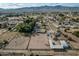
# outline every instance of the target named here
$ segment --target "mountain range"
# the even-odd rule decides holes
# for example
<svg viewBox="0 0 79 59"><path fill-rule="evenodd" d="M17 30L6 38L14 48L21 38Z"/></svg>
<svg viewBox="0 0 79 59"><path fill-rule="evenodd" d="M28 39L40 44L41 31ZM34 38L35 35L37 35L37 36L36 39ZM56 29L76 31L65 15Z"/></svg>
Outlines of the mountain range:
<svg viewBox="0 0 79 59"><path fill-rule="evenodd" d="M28 12L46 12L59 11L78 11L79 13L79 7L71 7L59 5L53 6L49 6L45 5L47 6L34 7L26 7L13 9L4 9L0 8L0 13L15 13Z"/></svg>

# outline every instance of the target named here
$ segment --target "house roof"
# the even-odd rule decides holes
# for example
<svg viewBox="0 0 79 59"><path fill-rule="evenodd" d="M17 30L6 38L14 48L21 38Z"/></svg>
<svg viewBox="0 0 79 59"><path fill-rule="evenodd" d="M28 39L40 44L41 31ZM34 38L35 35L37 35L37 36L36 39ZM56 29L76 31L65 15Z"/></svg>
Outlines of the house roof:
<svg viewBox="0 0 79 59"><path fill-rule="evenodd" d="M9 20L18 20L19 21L24 19L21 17L8 17Z"/></svg>

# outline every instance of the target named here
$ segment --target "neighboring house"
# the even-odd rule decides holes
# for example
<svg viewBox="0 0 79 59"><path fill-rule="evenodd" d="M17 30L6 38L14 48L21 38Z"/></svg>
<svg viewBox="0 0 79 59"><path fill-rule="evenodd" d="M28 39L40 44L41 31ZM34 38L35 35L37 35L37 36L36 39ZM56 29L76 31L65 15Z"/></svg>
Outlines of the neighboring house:
<svg viewBox="0 0 79 59"><path fill-rule="evenodd" d="M69 47L69 44L64 40L60 40L60 44L55 44L55 42L52 42L52 46L51 49L65 49Z"/></svg>
<svg viewBox="0 0 79 59"><path fill-rule="evenodd" d="M41 29L42 25L40 22L36 22L36 24L34 28L34 31L38 33L45 33L47 31L43 28L42 27Z"/></svg>
<svg viewBox="0 0 79 59"><path fill-rule="evenodd" d="M1 21L0 24L0 28L6 28L7 26L7 21Z"/></svg>
<svg viewBox="0 0 79 59"><path fill-rule="evenodd" d="M9 27L13 27L17 24L19 23L23 23L23 19L20 17L8 17L8 25Z"/></svg>
<svg viewBox="0 0 79 59"><path fill-rule="evenodd" d="M21 17L6 17L9 19L7 20L0 21L0 28L2 28L11 27L11 28L15 26L15 25L19 23L23 23L23 18Z"/></svg>

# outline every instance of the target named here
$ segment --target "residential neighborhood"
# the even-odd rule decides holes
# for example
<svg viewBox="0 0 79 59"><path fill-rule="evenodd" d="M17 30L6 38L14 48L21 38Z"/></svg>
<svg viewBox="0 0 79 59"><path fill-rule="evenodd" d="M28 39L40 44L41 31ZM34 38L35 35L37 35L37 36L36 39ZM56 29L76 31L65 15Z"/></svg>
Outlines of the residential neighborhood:
<svg viewBox="0 0 79 59"><path fill-rule="evenodd" d="M8 11L5 15L5 13L1 13L0 18L0 55L3 56L7 56L9 55L14 56L18 55L25 56L55 56L60 55L64 56L71 55L71 56L75 55L79 55L79 11L72 11L71 9L68 11L63 11L65 10L60 11L59 9L56 9L56 11L53 11L53 8L52 11L47 10L46 12L47 8L44 13L43 10L42 12L38 11L34 12L36 11L27 12L17 13L8 13ZM42 9L39 8L38 6L39 10L40 10ZM56 8L58 7L56 6L55 6ZM29 9L31 10L30 7Z"/></svg>

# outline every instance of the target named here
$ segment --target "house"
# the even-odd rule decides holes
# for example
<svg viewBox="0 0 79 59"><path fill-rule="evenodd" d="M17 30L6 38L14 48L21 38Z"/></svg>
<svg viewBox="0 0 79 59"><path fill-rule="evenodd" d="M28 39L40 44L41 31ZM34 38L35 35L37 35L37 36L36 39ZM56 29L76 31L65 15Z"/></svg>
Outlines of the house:
<svg viewBox="0 0 79 59"><path fill-rule="evenodd" d="M60 44L55 44L55 42L52 43L52 49L65 49L69 47L68 43L64 40L60 40Z"/></svg>
<svg viewBox="0 0 79 59"><path fill-rule="evenodd" d="M0 24L0 28L6 28L7 26L7 21L1 21Z"/></svg>
<svg viewBox="0 0 79 59"><path fill-rule="evenodd" d="M59 31L57 31L55 35L56 37L60 37L61 36L61 32Z"/></svg>
<svg viewBox="0 0 79 59"><path fill-rule="evenodd" d="M60 40L61 46L63 46L63 48L68 48L69 47L68 43L64 40Z"/></svg>
<svg viewBox="0 0 79 59"><path fill-rule="evenodd" d="M21 17L7 17L7 20L0 20L0 28L4 28L9 27L11 28L16 26L15 25L19 23L23 23L23 18Z"/></svg>
<svg viewBox="0 0 79 59"><path fill-rule="evenodd" d="M9 27L13 27L17 24L19 23L23 23L23 18L21 17L8 17L8 25Z"/></svg>
<svg viewBox="0 0 79 59"><path fill-rule="evenodd" d="M34 31L38 33L45 33L47 31L43 28L41 27L43 27L41 23L42 22L36 22L36 24L34 28Z"/></svg>

